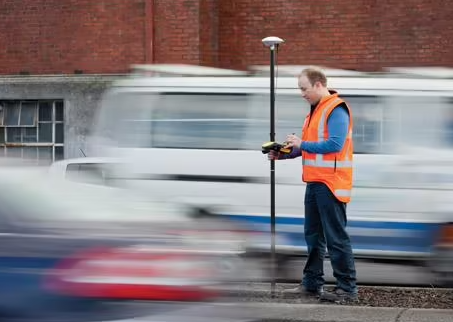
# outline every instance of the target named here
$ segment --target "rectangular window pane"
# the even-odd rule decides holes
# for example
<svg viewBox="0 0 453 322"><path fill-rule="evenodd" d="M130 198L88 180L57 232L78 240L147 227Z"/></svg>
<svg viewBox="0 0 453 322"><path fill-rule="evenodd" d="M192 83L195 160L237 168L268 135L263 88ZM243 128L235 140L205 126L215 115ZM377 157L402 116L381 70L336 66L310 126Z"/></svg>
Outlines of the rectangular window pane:
<svg viewBox="0 0 453 322"><path fill-rule="evenodd" d="M23 142L26 143L36 143L37 141L37 129L34 127L30 128L22 128L22 134Z"/></svg>
<svg viewBox="0 0 453 322"><path fill-rule="evenodd" d="M55 143L63 143L64 141L64 124L62 123L58 123L56 124L55 125Z"/></svg>
<svg viewBox="0 0 453 322"><path fill-rule="evenodd" d="M22 133L21 128L17 127L8 127L7 129L6 127L7 135L7 142L10 143L18 143L22 142Z"/></svg>
<svg viewBox="0 0 453 322"><path fill-rule="evenodd" d="M448 99L448 107L445 112L444 114L443 131L443 137L442 135L443 144L447 147L451 149L453 146L453 98Z"/></svg>
<svg viewBox="0 0 453 322"><path fill-rule="evenodd" d="M38 157L40 164L44 164L51 163L52 159L52 148L51 146L49 147L38 147Z"/></svg>
<svg viewBox="0 0 453 322"><path fill-rule="evenodd" d="M32 160L36 160L38 159L37 154L38 154L37 147L24 147L22 148L23 154L23 158L25 159Z"/></svg>
<svg viewBox="0 0 453 322"><path fill-rule="evenodd" d="M18 102L8 102L7 104L6 102L5 115L5 125L10 126L17 126L19 123L20 107L20 103Z"/></svg>
<svg viewBox="0 0 453 322"><path fill-rule="evenodd" d="M6 150L6 154L7 158L21 158L22 156L22 148L20 147L7 147Z"/></svg>
<svg viewBox="0 0 453 322"><path fill-rule="evenodd" d="M153 146L165 148L190 148L213 149L239 149L246 129L247 95L203 94L165 94L160 97L153 119L152 132Z"/></svg>
<svg viewBox="0 0 453 322"><path fill-rule="evenodd" d="M393 106L399 106L402 111L409 111L400 114L402 115L399 128L401 132L400 139L400 143L405 146L415 146L421 148L445 148L445 132L446 126L448 101L443 97L425 96L418 96L414 97L394 97L389 103Z"/></svg>
<svg viewBox="0 0 453 322"><path fill-rule="evenodd" d="M38 102L22 102L21 108L20 123L21 126L32 126L36 124L37 103Z"/></svg>
<svg viewBox="0 0 453 322"><path fill-rule="evenodd" d="M52 102L46 101L43 101L39 102L39 120L40 122L45 121L52 121Z"/></svg>
<svg viewBox="0 0 453 322"><path fill-rule="evenodd" d="M4 118L5 110L5 106L1 101L0 103L0 125L3 126L4 124Z"/></svg>
<svg viewBox="0 0 453 322"><path fill-rule="evenodd" d="M55 104L55 121L63 121L64 119L64 106L63 101L56 101Z"/></svg>
<svg viewBox="0 0 453 322"><path fill-rule="evenodd" d="M5 142L5 128L0 128L0 144L4 144Z"/></svg>
<svg viewBox="0 0 453 322"><path fill-rule="evenodd" d="M300 95L277 95L276 100L275 120L276 140L282 142L288 134L295 133L300 136L305 117L310 112L310 106ZM269 95L265 95L257 94L252 97L250 101L252 112L249 121L248 126L247 149L260 149L261 145L269 139L270 118Z"/></svg>
<svg viewBox="0 0 453 322"><path fill-rule="evenodd" d="M384 103L380 98L372 96L342 96L350 107L354 122L353 129L354 153L383 153L382 131L383 119L385 114Z"/></svg>
<svg viewBox="0 0 453 322"><path fill-rule="evenodd" d="M39 126L39 142L52 142L52 130L53 124L51 123L40 123Z"/></svg>
<svg viewBox="0 0 453 322"><path fill-rule="evenodd" d="M62 146L55 146L55 161L62 160L64 159L64 147Z"/></svg>

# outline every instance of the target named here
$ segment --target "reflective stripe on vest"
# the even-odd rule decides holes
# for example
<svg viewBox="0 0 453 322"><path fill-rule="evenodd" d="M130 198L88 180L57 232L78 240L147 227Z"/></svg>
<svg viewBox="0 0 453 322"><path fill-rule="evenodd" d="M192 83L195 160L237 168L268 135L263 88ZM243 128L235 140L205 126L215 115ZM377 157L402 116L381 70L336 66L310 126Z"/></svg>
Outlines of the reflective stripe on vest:
<svg viewBox="0 0 453 322"><path fill-rule="evenodd" d="M339 197L351 197L351 190L341 189L336 189L334 192L335 195Z"/></svg>

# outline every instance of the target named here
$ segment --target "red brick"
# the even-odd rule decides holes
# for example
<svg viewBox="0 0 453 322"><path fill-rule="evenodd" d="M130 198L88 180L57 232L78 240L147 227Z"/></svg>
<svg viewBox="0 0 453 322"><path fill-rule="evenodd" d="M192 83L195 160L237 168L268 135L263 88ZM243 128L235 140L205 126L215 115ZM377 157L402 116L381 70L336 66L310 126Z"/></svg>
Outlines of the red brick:
<svg viewBox="0 0 453 322"><path fill-rule="evenodd" d="M0 74L12 74L27 71L33 74L72 73L76 70L82 70L86 73L120 73L128 71L130 64L150 62L163 63L188 63L241 69L253 64L268 64L268 50L260 43L263 37L274 35L284 38L287 42L279 49L278 64L317 64L339 68L374 70L387 66L453 66L453 42L450 36L453 32L453 25L449 22L453 13L453 6L445 6L444 0L409 0L397 2L388 0L344 0L340 1L320 0L315 2L294 0L257 1L253 0L22 0L0 0Z"/></svg>
<svg viewBox="0 0 453 322"><path fill-rule="evenodd" d="M0 5L0 27L2 31L0 35L0 70L2 74L16 74L20 71L27 71L33 74L72 73L77 69L82 70L86 73L113 73L126 71L130 62L143 62L145 55L144 40L144 4L145 0L23 0L1 0Z"/></svg>

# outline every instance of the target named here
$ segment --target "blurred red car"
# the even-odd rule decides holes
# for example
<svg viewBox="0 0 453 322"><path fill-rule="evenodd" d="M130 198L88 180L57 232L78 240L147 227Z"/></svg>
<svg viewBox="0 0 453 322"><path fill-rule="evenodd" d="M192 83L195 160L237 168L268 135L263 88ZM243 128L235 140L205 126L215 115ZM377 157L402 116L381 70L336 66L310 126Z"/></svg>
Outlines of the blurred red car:
<svg viewBox="0 0 453 322"><path fill-rule="evenodd" d="M45 177L39 171L20 169L8 169L0 171L0 299L0 318L4 321L85 321L123 319L127 317L144 316L156 311L156 305L171 311L173 301L198 302L213 301L218 297L218 285L234 281L238 274L239 265L222 265L222 263L240 263L241 243L246 232L239 231L229 223L221 222L211 218L193 217L189 209L150 200L146 197L130 196L127 191L114 188L61 181ZM136 300L154 301L152 305L137 305ZM123 301L124 305L117 306L117 301Z"/></svg>

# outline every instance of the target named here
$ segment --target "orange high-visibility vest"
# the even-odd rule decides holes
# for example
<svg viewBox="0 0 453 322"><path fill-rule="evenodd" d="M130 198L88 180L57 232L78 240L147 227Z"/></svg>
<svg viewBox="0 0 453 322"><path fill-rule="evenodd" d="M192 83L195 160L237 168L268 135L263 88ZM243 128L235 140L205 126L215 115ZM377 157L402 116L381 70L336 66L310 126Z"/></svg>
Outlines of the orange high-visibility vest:
<svg viewBox="0 0 453 322"><path fill-rule="evenodd" d="M322 99L314 111L312 115L308 114L305 120L302 132L302 140L309 142L321 142L327 140L329 136L327 122L331 113L338 105L343 104L347 107L349 114L349 125L348 134L344 145L341 151L337 153L321 154L308 153L302 150L302 157L303 169L302 180L305 182L321 182L327 185L339 201L346 203L350 203L353 177L353 145L352 134L353 124L351 112L345 101L338 97L337 93L332 91L330 95Z"/></svg>

